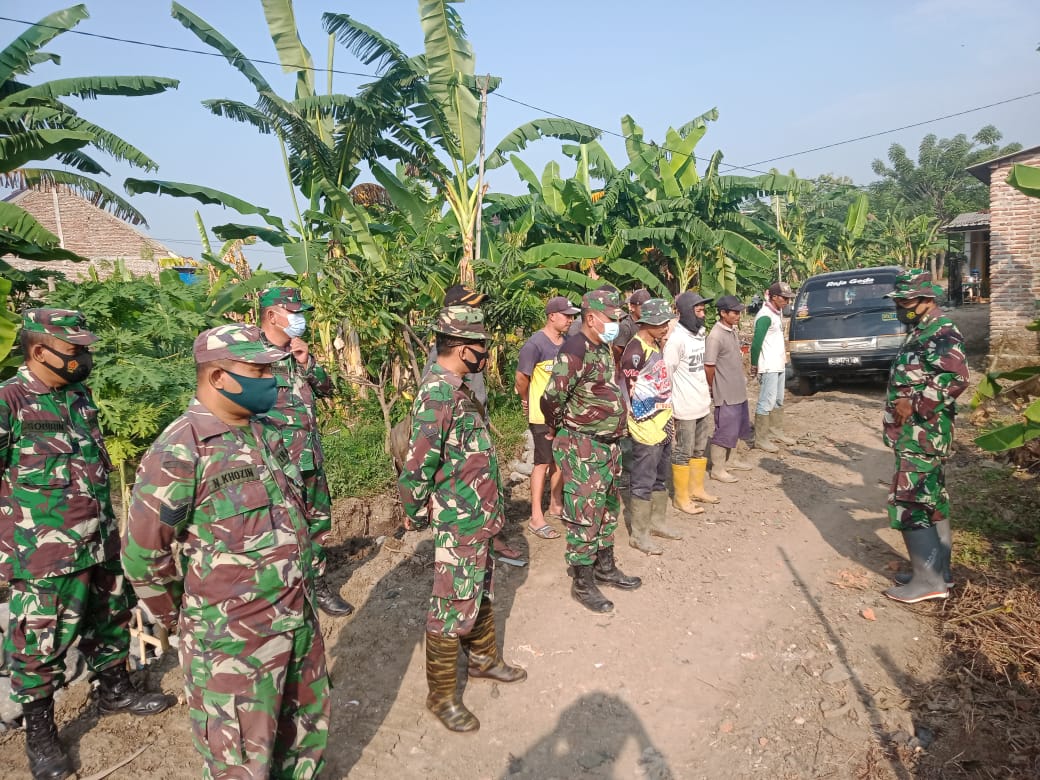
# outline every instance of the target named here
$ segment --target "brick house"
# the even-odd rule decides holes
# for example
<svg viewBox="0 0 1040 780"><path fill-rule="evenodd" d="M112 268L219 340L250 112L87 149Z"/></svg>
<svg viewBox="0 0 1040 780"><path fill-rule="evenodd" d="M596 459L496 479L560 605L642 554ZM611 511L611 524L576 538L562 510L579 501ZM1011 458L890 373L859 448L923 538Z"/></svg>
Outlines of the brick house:
<svg viewBox="0 0 1040 780"><path fill-rule="evenodd" d="M1024 330L1040 313L1040 199L1028 197L1005 183L1014 163L1040 167L1040 146L1035 146L972 166L966 170L990 187L989 254L990 288L990 337L991 363L994 367L1005 368L1036 363L1040 348L1040 334Z"/></svg>
<svg viewBox="0 0 1040 780"><path fill-rule="evenodd" d="M90 267L94 267L101 279L111 274L114 261L122 260L129 271L138 276L158 276L161 260L180 257L159 242L141 233L131 225L63 187L43 189L25 189L17 191L3 199L26 211L47 230L59 237L62 247L87 258L90 262L53 261L39 262L6 255L3 259L16 269L25 271L39 269L59 271L70 280L87 279Z"/></svg>

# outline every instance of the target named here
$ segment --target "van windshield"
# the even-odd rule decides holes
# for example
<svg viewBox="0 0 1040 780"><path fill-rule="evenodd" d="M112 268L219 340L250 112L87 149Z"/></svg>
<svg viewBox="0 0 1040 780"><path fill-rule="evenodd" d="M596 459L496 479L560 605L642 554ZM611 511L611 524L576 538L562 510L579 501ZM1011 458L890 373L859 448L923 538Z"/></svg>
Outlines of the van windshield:
<svg viewBox="0 0 1040 780"><path fill-rule="evenodd" d="M893 279L887 276L863 275L865 276L835 279L804 287L796 301L795 316L800 318L832 314L846 314L867 310L894 310L894 302L884 296L893 290Z"/></svg>

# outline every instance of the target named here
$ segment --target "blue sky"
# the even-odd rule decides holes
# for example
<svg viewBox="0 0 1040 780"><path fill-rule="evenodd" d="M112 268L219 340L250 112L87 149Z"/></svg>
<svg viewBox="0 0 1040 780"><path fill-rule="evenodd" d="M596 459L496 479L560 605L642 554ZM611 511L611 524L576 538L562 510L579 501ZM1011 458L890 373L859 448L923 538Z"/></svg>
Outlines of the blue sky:
<svg viewBox="0 0 1040 780"><path fill-rule="evenodd" d="M472 0L458 6L476 51L478 70L502 77L501 94L616 132L626 112L637 120L649 138L662 140L665 130L717 106L721 116L698 146L700 156L721 148L727 163L750 165L763 160L960 111L1040 90L1040 4L1032 0L876 0L872 2L706 3L689 0L644 0L640 2L555 0ZM66 33L46 47L63 58L61 66L39 65L31 81L82 75L148 74L180 78L179 90L147 98L109 98L81 103L81 114L132 142L160 164L159 172L149 175L112 162L108 184L119 190L127 175L185 181L222 189L288 216L291 206L276 142L243 125L209 115L199 101L220 96L253 102L251 86L222 59L123 44ZM827 173L847 175L860 185L874 179L870 163L898 141L912 152L927 132L946 137L995 124L1006 141L1040 145L1040 95L908 130L768 164L809 177ZM411 0L299 0L295 5L299 29L318 67L327 64L327 38L319 22L323 11L346 12L417 54L423 47L416 3ZM207 48L169 15L170 4L157 0L95 0L77 30L195 49ZM258 0L183 0L184 5L211 23L250 57L277 60ZM149 220L148 232L178 253L199 256L193 201L146 195L132 199ZM543 114L493 96L489 101L488 140L492 146L516 126ZM9 0L0 5L0 15L33 22L67 5L46 0ZM537 172L551 159L559 159L566 175L572 167L553 141L542 141L520 154ZM246 252L253 263L276 269L286 267L279 251L261 245ZM492 189L516 193L521 187L508 166L490 174ZM201 208L206 224L248 220L216 206ZM289 96L293 81L276 66L261 66L263 74ZM623 140L608 135L601 141L616 162L625 161ZM338 45L334 67L345 70L366 69ZM364 78L336 75L335 91L352 93ZM26 27L0 20L0 39L6 44Z"/></svg>

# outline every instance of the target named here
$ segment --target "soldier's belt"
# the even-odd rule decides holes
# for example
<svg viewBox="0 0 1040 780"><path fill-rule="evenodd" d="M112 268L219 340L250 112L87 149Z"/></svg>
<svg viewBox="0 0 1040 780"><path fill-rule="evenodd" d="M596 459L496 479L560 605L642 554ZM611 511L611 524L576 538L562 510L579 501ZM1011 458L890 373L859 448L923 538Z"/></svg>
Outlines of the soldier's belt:
<svg viewBox="0 0 1040 780"><path fill-rule="evenodd" d="M573 428L569 426L563 426L566 430L572 433L589 438L600 443L610 445L618 443L621 437L619 436L610 436L603 434L596 434L590 433Z"/></svg>

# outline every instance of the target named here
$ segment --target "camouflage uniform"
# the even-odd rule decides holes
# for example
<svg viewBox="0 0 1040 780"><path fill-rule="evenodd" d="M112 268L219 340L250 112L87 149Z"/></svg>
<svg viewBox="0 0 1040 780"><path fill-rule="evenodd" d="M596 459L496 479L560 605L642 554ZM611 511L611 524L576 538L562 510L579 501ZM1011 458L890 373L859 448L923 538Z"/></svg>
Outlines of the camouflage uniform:
<svg viewBox="0 0 1040 780"><path fill-rule="evenodd" d="M467 635L474 625L483 596L492 601L493 560L490 554L490 541L504 525L504 511L498 459L485 418L462 378L434 362L429 368L413 405L411 437L398 485L404 509L414 528L419 529L432 525L435 539L435 557L433 591L427 621L427 633L454 637ZM446 309L462 331L470 333L483 331L483 316L479 309L459 305Z"/></svg>
<svg viewBox="0 0 1040 780"><path fill-rule="evenodd" d="M142 460L133 493L123 553L123 566L140 599L162 625L181 634L180 654L195 745L205 759L205 777L314 777L322 769L328 729L329 689L322 638L315 613L313 583L317 547L308 530L303 474L284 446L279 430L258 415L245 428L230 427L196 399L160 436ZM226 325L201 333L194 345L197 363L221 359L269 365L285 357L283 352L265 346L254 326Z"/></svg>
<svg viewBox="0 0 1040 780"><path fill-rule="evenodd" d="M569 564L587 566L595 563L598 551L613 547L620 506L618 484L621 474L621 453L618 441L626 433L626 412L610 343L593 344L580 332L565 341L558 355L541 402L547 425L557 434L554 443L554 460L562 475L564 518L567 534L566 560ZM583 298L583 309L601 311L616 318L621 312L617 293L594 291Z"/></svg>
<svg viewBox="0 0 1040 780"><path fill-rule="evenodd" d="M896 463L889 499L889 511L892 527L903 531L930 525L935 521L950 519L949 497L945 487L944 465L951 449L957 398L968 386L968 369L962 347L963 337L954 323L939 308L934 308L912 326L906 340L891 369L883 422L884 443L894 450ZM930 275L923 272L908 272L897 279L895 297L934 297L942 290L930 283ZM895 423L895 403L902 398L911 399L913 412L902 426Z"/></svg>
<svg viewBox="0 0 1040 780"><path fill-rule="evenodd" d="M65 653L77 638L91 669L98 672L123 663L128 653L130 601L119 565L119 541L110 501L108 478L112 468L98 423L98 412L88 388L79 382L52 389L23 365L13 377L0 385L0 578L11 583L10 624L3 635L12 681L12 700L23 704L49 698L64 682ZM24 314L23 327L27 332L45 333L83 347L95 342L78 311L33 308Z"/></svg>

